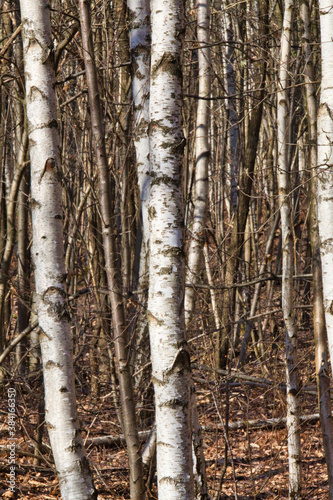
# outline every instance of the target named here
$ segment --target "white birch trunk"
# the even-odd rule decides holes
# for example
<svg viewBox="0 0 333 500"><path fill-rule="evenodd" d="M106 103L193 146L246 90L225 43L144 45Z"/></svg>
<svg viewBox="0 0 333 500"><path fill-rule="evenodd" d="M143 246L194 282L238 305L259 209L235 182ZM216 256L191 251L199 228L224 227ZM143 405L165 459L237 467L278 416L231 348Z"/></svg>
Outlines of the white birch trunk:
<svg viewBox="0 0 333 500"><path fill-rule="evenodd" d="M191 439L190 390L191 385L190 360L186 347L184 332L183 300L184 296L183 207L181 177L183 145L184 141L182 132L181 63L183 20L183 6L181 0L164 1L152 0L151 7L152 45L150 111L150 148L151 178L149 211L150 231L150 263L149 267L150 281L148 305L148 314L153 378L154 384L156 409L158 500L193 499L193 485Z"/></svg>
<svg viewBox="0 0 333 500"><path fill-rule="evenodd" d="M130 26L129 34L132 63L132 94L134 113L134 143L136 155L136 163L140 202L141 243L139 256L137 264L138 268L138 276L134 276L135 281L134 286L138 291L138 299L140 303L146 306L147 302L147 293L149 281L148 263L149 253L149 225L148 214L150 179L149 144L148 126L149 122L149 95L150 73L150 14L149 3L145 0L127 0ZM149 357L147 318L145 313L141 312L138 321L135 338L135 348L132 356L132 363L141 368ZM139 370L139 374L134 378L138 388L146 374L147 370Z"/></svg>
<svg viewBox="0 0 333 500"><path fill-rule="evenodd" d="M315 352L319 410L328 476L329 490L330 499L333 500L333 433L332 410L330 391L330 375L327 342L327 336L322 285L322 271L320 253L320 247L318 227L318 183L317 178L314 174L318 166L317 149L317 105L314 73L311 43L310 10L308 0L303 0L300 6L300 14L303 24L302 44L306 63L304 70L304 75L308 120L308 132L310 143L310 149L309 156L311 172L310 183L311 196L310 201L310 208L309 229L312 253L313 293L313 323L315 343Z"/></svg>
<svg viewBox="0 0 333 500"><path fill-rule="evenodd" d="M210 7L208 0L202 1L197 2L197 24L198 54L199 82L196 124L196 141L195 190L193 223L190 234L191 238L188 253L188 265L187 270L186 283L194 285L198 280L198 275L202 258L202 250L204 242L204 234L206 219L208 196L208 171L210 156L209 131L210 119L210 104L208 99L211 93L210 72L211 61L210 58L209 37ZM186 327L189 323L193 312L196 293L195 286L191 287L187 286L185 290L185 321Z"/></svg>
<svg viewBox="0 0 333 500"><path fill-rule="evenodd" d="M150 15L149 3L145 0L128 0L129 17L130 25L130 46L133 66L132 89L132 93L134 108L134 142L136 154L136 162L142 214L143 238L144 249L147 250L147 242L149 237L148 224L149 187L150 183L148 122L149 124L149 92L150 70L150 27L149 23Z"/></svg>
<svg viewBox="0 0 333 500"><path fill-rule="evenodd" d="M324 304L328 340L331 362L333 367L333 152L332 148L333 134L333 89L332 85L333 63L333 4L332 0L319 0L321 39L322 72L320 106L318 116L318 217L321 252Z"/></svg>
<svg viewBox="0 0 333 500"><path fill-rule="evenodd" d="M215 324L215 328L219 331L221 327L220 316L218 308L218 303L216 291L215 291L213 278L209 261L209 256L208 247L206 243L203 248L203 252L205 263L206 272L207 278L208 283L210 287L210 291L212 310L214 318Z"/></svg>
<svg viewBox="0 0 333 500"><path fill-rule="evenodd" d="M294 270L293 253L294 247L291 206L290 187L289 142L290 144L289 113L288 75L291 37L291 30L293 14L293 0L285 0L283 27L281 41L279 77L277 99L278 145L278 178L283 252L282 263L282 306L286 337L286 355L287 395L287 420L288 442L289 474L289 498L295 500L300 498L301 488L301 463L299 421L299 400L298 396L299 388L297 360L297 327L294 312L294 301L293 278Z"/></svg>
<svg viewBox="0 0 333 500"><path fill-rule="evenodd" d="M60 169L59 140L57 120L57 107L54 86L55 79L52 64L52 44L50 18L50 7L44 0L20 0L23 30L27 114L30 145L33 242L33 256L34 262L39 324L42 330L40 337L43 365L45 396L45 417L63 499L74 500L97 499L82 441L76 406L71 330L66 298L63 235L63 219L61 203L61 187L58 176Z"/></svg>

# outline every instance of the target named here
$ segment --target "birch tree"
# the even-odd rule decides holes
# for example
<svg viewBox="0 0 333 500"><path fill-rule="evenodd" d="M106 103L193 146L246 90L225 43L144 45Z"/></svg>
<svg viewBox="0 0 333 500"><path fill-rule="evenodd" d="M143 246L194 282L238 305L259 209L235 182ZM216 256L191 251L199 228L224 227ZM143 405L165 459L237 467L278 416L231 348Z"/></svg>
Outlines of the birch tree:
<svg viewBox="0 0 333 500"><path fill-rule="evenodd" d="M317 149L316 145L317 131L317 105L313 63L311 47L310 12L308 0L303 0L300 6L300 15L303 25L303 49L306 61L304 73L308 122L310 149L309 153L310 161L310 203L309 232L311 241L313 284L313 323L316 348L315 352L319 407L325 455L329 481L330 500L333 498L333 424L331 416L330 381L327 342L327 336L322 286L322 272L320 254L320 244L318 230L317 178L315 174L317 166Z"/></svg>
<svg viewBox="0 0 333 500"><path fill-rule="evenodd" d="M183 305L184 291L183 218L183 206L181 180L182 157L184 142L182 131L181 60L183 24L183 3L179 0L174 0L162 3L158 0L151 0L151 23L152 37L151 60L150 127L150 145L151 179L149 210L150 234L150 262L149 269L150 281L148 303L148 314L152 367L155 396L157 439L157 463L158 495L160 500L193 498L193 481L191 447L190 384L190 360L185 341Z"/></svg>
<svg viewBox="0 0 333 500"><path fill-rule="evenodd" d="M209 99L211 94L211 62L209 42L210 38L210 6L208 1L198 1L196 5L197 25L198 57L198 98L196 116L195 159L194 188L194 205L192 225L190 229L190 240L186 273L186 282L184 306L185 312L185 329L189 326L194 311L196 292L195 285L198 281L201 269L203 248L205 237L206 218L208 202L208 171L210 159L210 143L209 139L210 121L210 103ZM202 445L202 432L197 413L195 399L194 386L191 403L192 407L192 414L193 470L195 482L195 494L198 499L208 498L206 471Z"/></svg>
<svg viewBox="0 0 333 500"><path fill-rule="evenodd" d="M61 171L56 98L54 90L55 79L54 77L52 43L49 3L41 0L20 0L23 28L24 62L26 89L26 101L30 149L31 171L31 199L33 238L33 255L35 270L35 282L38 301L38 321L42 332L40 337L43 365L45 396L45 416L55 463L58 474L62 498L67 500L97 498L82 441L76 406L74 375L72 353L71 327L66 295L63 237L63 219L61 203L61 187L59 176Z"/></svg>
<svg viewBox="0 0 333 500"><path fill-rule="evenodd" d="M279 77L277 99L278 145L278 174L279 196L281 219L282 243L282 308L285 328L286 348L287 404L288 457L289 461L289 498L295 500L300 498L301 490L301 467L299 421L299 385L297 363L297 328L294 310L294 294L293 285L294 263L294 250L293 227L290 191L290 155L289 146L290 142L289 109L288 78L293 11L294 7L293 0L285 0L284 14L279 65Z"/></svg>
<svg viewBox="0 0 333 500"><path fill-rule="evenodd" d="M142 222L142 260L145 261L147 256L149 232L148 227L148 211L150 179L149 154L149 137L148 133L149 113L149 91L150 69L150 27L149 22L150 16L149 3L144 0L128 0L128 4L130 23L130 46L132 58L133 75L132 76L132 92L134 111L134 140L139 191L140 193L140 206ZM144 263L141 267L142 272L146 272Z"/></svg>
<svg viewBox="0 0 333 500"><path fill-rule="evenodd" d="M197 37L199 46L198 49L198 65L199 69L198 82L199 86L197 107L195 152L196 160L195 159L194 204L193 223L191 229L191 237L188 252L186 283L192 285L185 288L185 322L187 326L193 312L196 292L195 287L202 259L202 251L205 235L205 227L208 197L208 169L210 158L209 129L210 121L210 105L209 101L211 89L210 80L210 65L211 67L209 40L210 6L208 1L199 1L197 4Z"/></svg>
<svg viewBox="0 0 333 500"><path fill-rule="evenodd" d="M320 105L318 115L318 219L320 239L323 283L323 290L325 315L331 363L333 367L333 251L333 152L332 148L333 140L333 94L332 87L333 57L333 42L332 38L333 24L333 3L329 0L319 0L321 43L322 74L321 85Z"/></svg>
<svg viewBox="0 0 333 500"><path fill-rule="evenodd" d="M135 337L135 348L132 359L133 364L137 362L138 366L144 365L149 357L149 345L146 310L149 275L148 269L149 243L149 230L148 213L150 178L149 143L148 125L149 121L149 93L150 71L150 14L149 3L145 0L128 0L128 5L130 28L129 34L132 66L132 94L134 114L134 142L136 157L136 167L140 200L139 213L139 225L137 239L137 245L140 249L139 255L134 263L134 287L138 292L138 301L145 306L140 314ZM137 386L145 376L147 370L139 370L139 374L136 378Z"/></svg>

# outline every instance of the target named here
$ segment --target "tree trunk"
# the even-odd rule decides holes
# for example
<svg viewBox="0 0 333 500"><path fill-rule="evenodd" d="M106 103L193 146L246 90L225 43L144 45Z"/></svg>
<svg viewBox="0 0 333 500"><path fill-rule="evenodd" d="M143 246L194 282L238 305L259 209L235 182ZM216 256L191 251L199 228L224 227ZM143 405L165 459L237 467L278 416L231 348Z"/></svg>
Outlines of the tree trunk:
<svg viewBox="0 0 333 500"><path fill-rule="evenodd" d="M28 139L26 128L23 133L21 148L18 155L17 160L14 177L10 187L10 191L6 197L6 240L1 260L0 279L0 344L4 343L5 311L5 300L9 276L9 272L15 241L15 217L18 194L19 194L19 188L27 165L24 161L27 149Z"/></svg>
<svg viewBox="0 0 333 500"><path fill-rule="evenodd" d="M144 492L142 460L139 450L140 446L136 423L134 397L129 363L128 340L128 331L122 299L121 274L120 267L117 259L116 246L112 217L113 213L113 198L111 194L110 177L107 160L97 77L91 33L89 2L85 0L80 0L79 4L83 50L86 73L92 125L94 150L99 174L99 189L102 224L103 243L105 255L105 263L109 293L112 311L112 320L114 332L114 339L122 410L123 432L126 438L129 459L131 500L139 500L143 498Z"/></svg>
<svg viewBox="0 0 333 500"><path fill-rule="evenodd" d="M208 198L208 169L210 158L209 129L210 121L210 106L209 99L211 91L210 76L210 68L211 64L209 40L210 9L208 0L204 1L199 1L197 5L197 25L199 84L197 110L196 124L195 157L194 203L193 223L190 231L190 242L188 252L188 258L186 274L186 283L194 285L191 287L187 286L185 290L185 324L188 328L193 313L196 293L195 284L199 279L199 274L201 270L202 256L202 249L205 241L206 217Z"/></svg>
<svg viewBox="0 0 333 500"><path fill-rule="evenodd" d="M288 441L289 473L289 497L293 500L299 499L301 494L301 460L299 422L299 383L297 363L297 328L294 310L294 292L293 285L294 263L294 250L293 227L290 191L290 167L289 162L290 154L289 149L290 139L289 116L289 107L288 78L293 10L293 0L286 0L285 5L281 44L278 90L277 98L278 148L278 176L282 239L282 306L286 338L286 354L287 394L287 419Z"/></svg>
<svg viewBox="0 0 333 500"><path fill-rule="evenodd" d="M319 4L321 40L322 71L320 105L318 117L318 218L320 239L323 283L324 306L328 340L331 362L333 368L333 274L333 153L332 147L333 133L333 94L332 87L333 57L333 42L332 38L333 22L333 3L329 0L320 0Z"/></svg>
<svg viewBox="0 0 333 500"><path fill-rule="evenodd" d="M322 284L322 274L320 254L320 245L318 229L317 180L315 173L317 166L317 150L316 146L317 134L317 112L316 89L314 85L314 72L311 48L310 14L308 0L303 0L300 7L300 15L304 26L303 39L303 47L306 63L304 70L304 75L307 107L310 151L310 203L309 232L311 242L313 283L313 320L315 343L316 347L315 351L319 409L322 432L328 476L330 500L333 500L333 430L332 411L330 393L330 383L326 328Z"/></svg>
<svg viewBox="0 0 333 500"><path fill-rule="evenodd" d="M50 18L50 6L41 0L20 0L23 29L23 36L27 115L30 145L33 246L32 254L34 258L36 291L38 299L38 317L41 330L40 338L42 354L45 392L45 416L62 495L63 499L74 500L93 499L97 498L83 445L77 413L72 352L72 340L65 282L63 235L63 217L61 203L59 140L56 103L54 70L52 63L52 42Z"/></svg>
<svg viewBox="0 0 333 500"><path fill-rule="evenodd" d="M129 17L130 25L130 46L132 58L132 95L134 106L134 141L136 156L136 162L138 181L140 196L140 204L142 231L142 247L141 251L142 259L146 261L149 234L148 225L148 210L150 178L149 155L149 137L148 133L149 113L149 94L150 72L150 31L149 18L150 14L149 5L145 0L128 0ZM139 266L145 270L146 266Z"/></svg>
<svg viewBox="0 0 333 500"><path fill-rule="evenodd" d="M131 228L130 197L129 188L131 176L130 160L128 152L129 144L129 131L130 127L129 122L130 113L128 104L130 91L130 75L128 63L130 58L129 45L127 10L126 0L115 0L114 11L114 17L116 41L116 55L115 62L118 67L119 64L118 77L119 81L118 92L118 98L121 105L117 117L116 132L118 137L116 158L117 172L121 187L120 211L121 227L121 257L122 279L123 293L128 295L131 284Z"/></svg>
<svg viewBox="0 0 333 500"><path fill-rule="evenodd" d="M148 304L148 313L152 366L156 407L158 496L160 500L193 498L193 479L191 445L190 385L191 387L190 360L185 341L183 301L184 295L183 208L181 176L184 140L182 130L181 60L183 23L183 6L181 0L175 0L161 4L159 0L152 0L151 9L152 43L150 111L150 143L151 181L149 210L150 232L150 264L149 268L150 282Z"/></svg>
<svg viewBox="0 0 333 500"><path fill-rule="evenodd" d="M133 273L133 287L137 292L138 302L143 306L137 310L138 318L135 335L132 362L138 374L135 378L136 387L142 391L143 387L147 388L147 370L141 369L147 362L150 356L146 308L147 304L149 276L148 266L149 252L149 231L148 212L150 181L149 143L148 125L149 121L149 94L150 72L150 14L149 3L145 0L128 0L128 8L130 27L130 45L132 60L132 95L134 111L134 142L136 157L136 165L139 193L139 203L138 232L136 246L136 252Z"/></svg>

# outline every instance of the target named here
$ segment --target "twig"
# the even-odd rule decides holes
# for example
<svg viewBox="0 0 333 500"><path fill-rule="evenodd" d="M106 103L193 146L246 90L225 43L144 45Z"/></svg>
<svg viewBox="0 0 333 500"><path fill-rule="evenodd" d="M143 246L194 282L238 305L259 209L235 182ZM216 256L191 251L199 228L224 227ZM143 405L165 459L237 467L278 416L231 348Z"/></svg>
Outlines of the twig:
<svg viewBox="0 0 333 500"><path fill-rule="evenodd" d="M281 428L285 427L287 423L287 419L285 418L273 418L265 420L243 420L236 422L231 422L227 425L229 430L235 430L248 428L257 429L267 428L267 429L276 427L277 428ZM311 422L315 422L319 420L319 413L315 414L300 416L300 422L304 424ZM203 426L203 430L209 432L213 432L220 428L223 430L222 424L218 424L214 425Z"/></svg>
<svg viewBox="0 0 333 500"><path fill-rule="evenodd" d="M277 383L272 380L260 378L254 376L248 375L238 370L230 370L216 369L210 368L204 365L199 366L195 364L191 364L191 368L196 368L199 370L214 372L220 375L224 375L230 379L234 378L240 380L245 384L251 384L264 387L269 386L283 390L286 390L286 384L282 383ZM302 391L311 394L317 395L316 386L311 386L309 387L301 387L300 391Z"/></svg>
<svg viewBox="0 0 333 500"><path fill-rule="evenodd" d="M71 41L74 37L77 32L78 32L79 28L80 27L79 22L74 22L74 24L69 28L69 32L66 38L59 43L56 49L54 57L55 70L57 69L60 59L61 56L65 48Z"/></svg>
<svg viewBox="0 0 333 500"><path fill-rule="evenodd" d="M21 23L10 37L3 48L0 52L0 58L3 56L11 45L13 41L21 31L22 29L22 23Z"/></svg>
<svg viewBox="0 0 333 500"><path fill-rule="evenodd" d="M31 458L37 458L45 463L50 469L54 470L54 466L51 462L53 461L52 455L50 458L50 461L46 459L43 455L30 453L23 450L22 450L20 446L15 446L15 451L18 455ZM5 453L8 449L7 445L0 445L0 451ZM20 466L22 465L21 463Z"/></svg>
<svg viewBox="0 0 333 500"><path fill-rule="evenodd" d="M232 285L224 285L212 286L208 284L198 284L186 283L185 286L188 287L207 289L223 290L228 289L248 287L262 282L280 280L282 277L282 275L274 275L273 275L260 278L256 278L250 281L242 283L236 283ZM312 274L304 274L300 275L293 275L294 279L307 279L312 278Z"/></svg>
<svg viewBox="0 0 333 500"><path fill-rule="evenodd" d="M122 443L126 443L125 437L122 433L118 435L110 435L90 438L86 440L86 444L92 446L99 445L110 446L114 445L118 445ZM147 429L149 430L140 431L139 430L138 435L141 440L145 440L146 439L151 435L152 431L151 429Z"/></svg>
<svg viewBox="0 0 333 500"><path fill-rule="evenodd" d="M0 356L0 366L4 360L7 356L20 341L33 330L38 326L38 320L37 320L31 324L16 337L12 340L12 341L3 352Z"/></svg>

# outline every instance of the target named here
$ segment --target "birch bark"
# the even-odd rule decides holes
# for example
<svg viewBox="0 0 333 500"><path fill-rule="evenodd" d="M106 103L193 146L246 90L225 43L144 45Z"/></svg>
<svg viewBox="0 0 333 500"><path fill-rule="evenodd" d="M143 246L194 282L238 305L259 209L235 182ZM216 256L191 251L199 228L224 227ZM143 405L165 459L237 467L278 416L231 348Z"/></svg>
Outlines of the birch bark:
<svg viewBox="0 0 333 500"><path fill-rule="evenodd" d="M202 258L202 250L205 238L204 234L206 218L208 195L208 170L210 158L209 130L210 120L210 106L209 99L211 91L210 72L211 62L210 58L209 35L210 11L209 0L197 2L197 26L199 82L197 111L196 124L196 146L195 181L194 179L195 192L193 221L193 225L191 231L191 238L188 253L188 257L186 283L194 285L191 287L187 286L185 290L185 324L188 326L193 312L196 292L194 284L198 281L198 275Z"/></svg>
<svg viewBox="0 0 333 500"><path fill-rule="evenodd" d="M136 164L140 203L139 235L137 244L138 250L135 261L134 280L133 288L138 291L138 302L144 305L140 314L136 330L135 345L132 361L136 368L143 366L149 358L149 343L146 311L149 277L148 267L149 249L149 228L148 213L150 178L149 143L148 125L149 121L149 94L150 72L150 14L149 3L145 0L128 0L128 8L130 27L129 33L132 69L132 94L134 113L134 143L136 155ZM136 386L140 388L140 382L144 382L148 370L138 370L140 374L135 377Z"/></svg>
<svg viewBox="0 0 333 500"><path fill-rule="evenodd" d="M150 128L150 146L151 178L149 211L150 233L150 263L149 267L150 281L148 304L148 313L152 366L156 407L158 496L160 500L183 499L193 498L193 485L191 441L190 388L190 360L185 341L183 305L184 291L183 214L181 177L182 157L184 141L182 132L181 61L183 22L183 3L179 0L166 1L152 0L151 5L152 48L151 59Z"/></svg>
<svg viewBox="0 0 333 500"><path fill-rule="evenodd" d="M333 91L332 84L333 62L333 42L332 38L333 26L333 2L329 0L320 0L319 5L321 40L321 49L322 71L320 104L318 117L318 217L321 251L324 303L326 324L331 362L333 367L333 152L332 148L333 136Z"/></svg>
<svg viewBox="0 0 333 500"><path fill-rule="evenodd" d="M72 353L71 327L66 298L63 235L63 219L61 203L61 186L58 175L60 170L59 139L56 98L54 90L54 72L52 62L52 44L49 3L42 0L20 0L23 29L24 63L26 87L26 101L30 147L33 242L33 256L35 268L35 279L38 302L38 318L42 332L40 339L42 354L45 392L45 416L63 499L74 500L93 499L97 498L82 441L76 407L74 376Z"/></svg>
<svg viewBox="0 0 333 500"><path fill-rule="evenodd" d="M300 16L304 27L302 43L306 62L304 74L308 120L310 151L310 206L309 231L311 243L312 257L313 287L313 323L314 327L316 367L318 394L318 398L320 417L328 476L330 500L333 500L333 424L331 414L330 382L326 327L322 285L322 272L320 254L320 245L318 229L317 180L315 174L317 166L317 149L316 145L317 133L317 112L316 89L314 83L314 73L311 46L310 12L308 0L303 0L300 6Z"/></svg>
<svg viewBox="0 0 333 500"><path fill-rule="evenodd" d="M133 72L132 77L132 92L134 108L134 142L136 154L136 162L141 205L143 249L142 247L143 260L145 259L147 252L149 234L148 225L148 210L150 177L149 173L150 169L149 164L149 138L148 134L149 112L149 92L150 70L150 31L149 18L150 14L149 3L144 0L128 0L128 4L130 25L130 47L131 51Z"/></svg>
<svg viewBox="0 0 333 500"><path fill-rule="evenodd" d="M286 348L287 406L288 453L289 461L289 498L295 500L300 498L301 490L301 463L299 421L299 384L297 362L297 327L294 312L294 297L293 282L294 266L293 257L294 251L293 226L291 206L290 187L289 142L290 144L289 109L288 77L291 37L291 31L294 5L292 0L286 0L285 4L281 44L279 75L279 86L277 94L278 149L278 177L282 238L282 306L286 337Z"/></svg>

